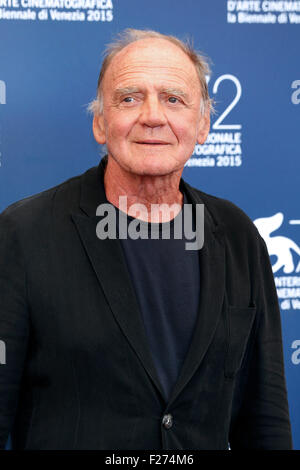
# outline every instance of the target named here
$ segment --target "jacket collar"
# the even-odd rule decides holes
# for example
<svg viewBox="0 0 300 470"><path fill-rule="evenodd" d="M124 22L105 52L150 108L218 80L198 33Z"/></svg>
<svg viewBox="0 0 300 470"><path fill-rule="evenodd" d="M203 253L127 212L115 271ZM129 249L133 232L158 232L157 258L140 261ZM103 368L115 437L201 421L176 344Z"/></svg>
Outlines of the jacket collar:
<svg viewBox="0 0 300 470"><path fill-rule="evenodd" d="M91 217L96 216L96 209L99 204L108 202L106 196L104 186L104 174L108 158L106 154L100 161L97 167L93 167L86 171L81 177L81 182L80 207L84 213ZM222 233L224 227L215 218L215 217L208 205L206 195L202 192L194 188L182 179L180 181L180 189L186 193L189 200L192 204L205 204L205 215L209 230L213 233L217 232Z"/></svg>
<svg viewBox="0 0 300 470"><path fill-rule="evenodd" d="M104 185L104 176L105 170L107 163L107 155L100 160L98 167L91 168L84 173L81 177L80 184L80 201L79 205L81 209L84 213L90 217L95 217L97 208L99 204L108 202L106 197Z"/></svg>

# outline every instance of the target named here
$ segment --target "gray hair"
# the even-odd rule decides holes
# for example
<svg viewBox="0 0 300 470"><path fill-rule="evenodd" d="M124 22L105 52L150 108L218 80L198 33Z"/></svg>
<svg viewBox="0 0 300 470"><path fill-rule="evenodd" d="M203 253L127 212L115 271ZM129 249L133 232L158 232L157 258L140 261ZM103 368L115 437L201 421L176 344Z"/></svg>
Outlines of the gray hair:
<svg viewBox="0 0 300 470"><path fill-rule="evenodd" d="M103 101L102 86L105 73L114 56L128 45L139 40L151 38L157 38L166 40L178 46L190 59L194 65L200 81L202 98L201 105L201 113L203 114L208 108L210 112L214 112L213 101L209 96L206 79L206 75L210 75L210 69L207 58L194 49L194 48L190 40L183 41L173 36L164 34L151 30L141 30L128 28L119 34L116 40L109 44L107 46L104 52L104 58L98 79L97 90L97 97L88 106L88 111L96 115L102 114L103 110Z"/></svg>

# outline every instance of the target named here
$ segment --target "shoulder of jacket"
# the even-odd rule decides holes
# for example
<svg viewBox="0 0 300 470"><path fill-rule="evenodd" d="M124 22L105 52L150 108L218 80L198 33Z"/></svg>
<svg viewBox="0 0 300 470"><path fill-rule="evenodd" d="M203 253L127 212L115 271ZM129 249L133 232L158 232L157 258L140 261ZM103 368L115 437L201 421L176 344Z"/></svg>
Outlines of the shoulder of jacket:
<svg viewBox="0 0 300 470"><path fill-rule="evenodd" d="M245 237L261 242L261 237L255 225L248 215L239 207L231 201L226 199L209 194L189 185L189 189L197 193L198 197L204 204L208 212L216 225L220 226L227 235L227 237L245 239Z"/></svg>
<svg viewBox="0 0 300 470"><path fill-rule="evenodd" d="M33 222L47 213L49 213L55 204L62 204L66 209L69 205L71 209L74 204L78 202L80 187L80 178L86 173L71 177L64 181L54 186L33 195L21 199L7 206L0 214L0 220L9 220L12 222L16 222L18 225L24 221Z"/></svg>

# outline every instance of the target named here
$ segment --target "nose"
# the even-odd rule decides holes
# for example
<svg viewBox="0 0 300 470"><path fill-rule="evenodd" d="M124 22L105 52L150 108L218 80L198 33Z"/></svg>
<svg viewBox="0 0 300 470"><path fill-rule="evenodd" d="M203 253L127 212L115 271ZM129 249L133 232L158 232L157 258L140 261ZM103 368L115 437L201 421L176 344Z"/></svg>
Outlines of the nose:
<svg viewBox="0 0 300 470"><path fill-rule="evenodd" d="M163 126L167 122L165 114L162 103L161 104L157 96L148 96L145 100L141 108L140 118L139 119L141 124L152 128L157 127Z"/></svg>

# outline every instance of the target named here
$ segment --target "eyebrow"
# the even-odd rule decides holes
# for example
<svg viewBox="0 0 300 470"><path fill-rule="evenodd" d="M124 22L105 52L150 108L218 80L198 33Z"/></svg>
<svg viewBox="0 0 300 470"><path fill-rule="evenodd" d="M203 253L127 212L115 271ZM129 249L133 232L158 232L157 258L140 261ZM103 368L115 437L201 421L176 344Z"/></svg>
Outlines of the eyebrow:
<svg viewBox="0 0 300 470"><path fill-rule="evenodd" d="M127 94L136 93L140 93L143 91L138 87L126 87L122 88L117 88L113 94L117 97L122 96ZM181 96L182 97L187 98L187 94L182 90L176 88L168 87L166 88L162 88L160 92L165 94Z"/></svg>
<svg viewBox="0 0 300 470"><path fill-rule="evenodd" d="M128 94L135 93L141 92L139 91L141 90L137 87L126 87L122 88L119 88L115 90L114 95L118 97L121 96Z"/></svg>
<svg viewBox="0 0 300 470"><path fill-rule="evenodd" d="M168 87L169 88L164 88L162 91L162 93L170 94L171 95L175 95L187 98L187 94L182 90L176 88L172 88Z"/></svg>

